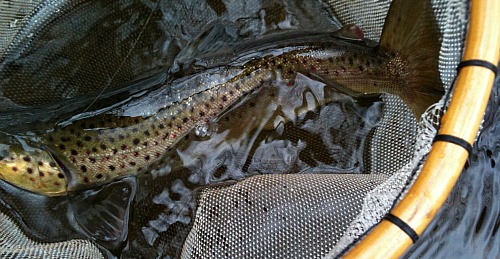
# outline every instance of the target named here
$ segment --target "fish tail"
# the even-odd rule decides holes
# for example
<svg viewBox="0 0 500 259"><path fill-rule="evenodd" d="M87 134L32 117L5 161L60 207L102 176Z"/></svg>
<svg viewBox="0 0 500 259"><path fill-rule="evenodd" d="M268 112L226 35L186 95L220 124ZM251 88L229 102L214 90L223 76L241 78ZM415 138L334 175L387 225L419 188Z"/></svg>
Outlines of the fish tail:
<svg viewBox="0 0 500 259"><path fill-rule="evenodd" d="M431 4L428 0L415 1L409 0L394 0L391 5L382 34L380 44L381 51L386 51L398 53L406 64L406 69L404 79L407 83L399 90L399 96L409 105L418 120L428 107L439 100L442 96L444 91L440 77L438 66L438 61L441 44L441 35L435 19Z"/></svg>

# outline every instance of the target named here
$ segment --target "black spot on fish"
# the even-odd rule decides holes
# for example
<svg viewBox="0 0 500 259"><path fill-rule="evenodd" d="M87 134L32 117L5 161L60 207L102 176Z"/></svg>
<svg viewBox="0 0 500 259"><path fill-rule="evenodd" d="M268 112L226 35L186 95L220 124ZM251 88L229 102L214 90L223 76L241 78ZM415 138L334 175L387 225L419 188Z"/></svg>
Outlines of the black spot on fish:
<svg viewBox="0 0 500 259"><path fill-rule="evenodd" d="M34 173L33 172L33 169L31 168L27 168L27 172L30 174Z"/></svg>
<svg viewBox="0 0 500 259"><path fill-rule="evenodd" d="M56 167L56 163L54 161L50 161L49 164L50 167Z"/></svg>
<svg viewBox="0 0 500 259"><path fill-rule="evenodd" d="M51 136L49 136L48 139L49 142L53 142L54 140L55 139Z"/></svg>
<svg viewBox="0 0 500 259"><path fill-rule="evenodd" d="M143 142L143 144L146 148L148 145L148 143L147 142Z"/></svg>
<svg viewBox="0 0 500 259"><path fill-rule="evenodd" d="M147 161L151 160L150 159L150 156L148 155L147 155L143 158Z"/></svg>
<svg viewBox="0 0 500 259"><path fill-rule="evenodd" d="M83 172L87 172L87 167L84 165L83 164L80 168L81 171Z"/></svg>
<svg viewBox="0 0 500 259"><path fill-rule="evenodd" d="M188 118L186 117L185 117L182 119L183 123L187 123L188 122Z"/></svg>
<svg viewBox="0 0 500 259"><path fill-rule="evenodd" d="M351 57L348 58L348 63L351 65L355 64L354 63L353 58Z"/></svg>
<svg viewBox="0 0 500 259"><path fill-rule="evenodd" d="M249 105L250 107L254 107L256 104L254 102L250 102Z"/></svg>
<svg viewBox="0 0 500 259"><path fill-rule="evenodd" d="M363 66L359 66L358 68L362 73L364 71L364 67Z"/></svg>
<svg viewBox="0 0 500 259"><path fill-rule="evenodd" d="M108 168L112 171L114 171L116 169L115 166L111 165L109 165Z"/></svg>
<svg viewBox="0 0 500 259"><path fill-rule="evenodd" d="M90 157L88 158L91 163L95 163L96 161L96 159L92 157Z"/></svg>
<svg viewBox="0 0 500 259"><path fill-rule="evenodd" d="M165 128L164 124L161 123L157 126L161 129Z"/></svg>
<svg viewBox="0 0 500 259"><path fill-rule="evenodd" d="M65 176L61 173L58 173L57 176L61 179L65 178L63 177Z"/></svg>
<svg viewBox="0 0 500 259"><path fill-rule="evenodd" d="M77 151L73 149L72 151L71 149L71 154L75 156L79 154L78 153Z"/></svg>
<svg viewBox="0 0 500 259"><path fill-rule="evenodd" d="M201 111L200 110L199 114L201 117L205 116L205 112Z"/></svg>
<svg viewBox="0 0 500 259"><path fill-rule="evenodd" d="M238 83L235 84L235 89L238 90L240 90L240 84Z"/></svg>
<svg viewBox="0 0 500 259"><path fill-rule="evenodd" d="M136 163L132 161L130 162L129 163L130 166L135 166L136 164Z"/></svg>
<svg viewBox="0 0 500 259"><path fill-rule="evenodd" d="M118 150L114 148L112 149L113 153L113 154L117 154Z"/></svg>
<svg viewBox="0 0 500 259"><path fill-rule="evenodd" d="M225 102L227 101L227 96L225 95L222 96L222 101Z"/></svg>
<svg viewBox="0 0 500 259"><path fill-rule="evenodd" d="M127 148L128 147L124 144L122 145L121 146L121 150L126 150Z"/></svg>
<svg viewBox="0 0 500 259"><path fill-rule="evenodd" d="M70 141L70 138L68 137L62 137L60 138L62 142L66 142Z"/></svg>
<svg viewBox="0 0 500 259"><path fill-rule="evenodd" d="M43 162L42 161L38 161L38 165L41 166L43 166Z"/></svg>
<svg viewBox="0 0 500 259"><path fill-rule="evenodd" d="M135 145L138 145L140 142L141 141L137 138L135 138L132 143Z"/></svg>
<svg viewBox="0 0 500 259"><path fill-rule="evenodd" d="M89 179L86 177L85 176L83 180L84 182L85 183L89 183Z"/></svg>
<svg viewBox="0 0 500 259"><path fill-rule="evenodd" d="M97 148L93 147L92 150L92 152L95 152L93 153L97 152Z"/></svg>
<svg viewBox="0 0 500 259"><path fill-rule="evenodd" d="M329 57L328 60L330 63L334 63L334 61L335 61L333 57Z"/></svg>
<svg viewBox="0 0 500 259"><path fill-rule="evenodd" d="M84 139L86 141L90 141L93 139L89 136L85 136Z"/></svg>
<svg viewBox="0 0 500 259"><path fill-rule="evenodd" d="M40 171L39 170L39 175L40 177L44 177L44 172Z"/></svg>
<svg viewBox="0 0 500 259"><path fill-rule="evenodd" d="M76 144L78 147L83 147L84 146L82 142L81 141L77 141Z"/></svg>
<svg viewBox="0 0 500 259"><path fill-rule="evenodd" d="M65 150L65 146L62 144L61 143L58 147L60 148L58 149Z"/></svg>
<svg viewBox="0 0 500 259"><path fill-rule="evenodd" d="M124 140L125 138L125 136L120 134L119 136L118 136L120 140Z"/></svg>
<svg viewBox="0 0 500 259"><path fill-rule="evenodd" d="M23 160L27 162L30 162L31 160L32 159L28 156L24 156L26 157L23 157Z"/></svg>
<svg viewBox="0 0 500 259"><path fill-rule="evenodd" d="M104 176L101 174L97 174L96 177L98 179L100 179Z"/></svg>

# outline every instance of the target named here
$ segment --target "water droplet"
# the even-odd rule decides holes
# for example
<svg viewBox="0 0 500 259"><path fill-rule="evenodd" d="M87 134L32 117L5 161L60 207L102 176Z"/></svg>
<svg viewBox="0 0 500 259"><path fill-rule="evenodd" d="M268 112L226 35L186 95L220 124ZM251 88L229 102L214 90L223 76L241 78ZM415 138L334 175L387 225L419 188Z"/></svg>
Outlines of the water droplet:
<svg viewBox="0 0 500 259"><path fill-rule="evenodd" d="M195 134L200 137L204 137L210 135L211 133L211 132L208 125L205 123L206 124L201 124L196 126L195 129Z"/></svg>

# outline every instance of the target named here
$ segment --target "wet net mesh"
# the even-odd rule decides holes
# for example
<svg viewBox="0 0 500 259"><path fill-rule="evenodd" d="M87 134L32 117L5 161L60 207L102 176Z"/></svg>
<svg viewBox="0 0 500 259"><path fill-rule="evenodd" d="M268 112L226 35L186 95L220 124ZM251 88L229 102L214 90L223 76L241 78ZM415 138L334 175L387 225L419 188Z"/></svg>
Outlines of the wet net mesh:
<svg viewBox="0 0 500 259"><path fill-rule="evenodd" d="M343 253L383 217L404 193L416 177L438 127L440 116L445 108L462 50L467 24L467 0L432 0L433 10L427 10L435 16L442 34L442 45L439 58L440 73L447 92L441 101L430 108L421 121L416 121L408 107L397 96L383 95L384 111L380 124L370 136L366 156L366 174L261 175L238 181L202 188L196 196L197 205L186 239L179 244L180 258L228 258L283 257L314 258L326 256L335 257ZM161 26L163 31L140 37L144 31L156 31L140 27L142 23L158 14L147 10L145 17L128 17L127 7L113 14L124 18L120 26L99 27L109 19L94 12L85 17L85 8L114 8L114 1L97 1L45 0L33 1L1 0L0 5L0 103L3 110L17 110L97 92L105 85L109 90L170 66L183 45L182 39L169 38L165 31L175 31L183 25L170 21L178 15L193 15L197 8L212 7L216 13L227 11L222 1L208 1L201 7L192 6L192 12L173 12ZM77 239L48 243L30 240L6 214L0 214L0 257L5 258L47 257L60 258L102 258L101 247L91 241ZM324 8L342 24L354 23L363 29L367 38L378 41L390 1L369 0L357 1L323 1ZM50 48L58 49L56 37L79 37L53 21L64 19L67 23L85 27L88 32L101 30L98 34L88 33L88 48L96 48L95 54L76 62L76 46L70 46L58 53ZM113 45L114 53L102 53L108 39L96 40L107 31L118 31L125 28L133 31L127 44ZM47 48L30 58L40 61L29 67L18 66L17 60L27 57L30 49ZM66 71L57 83L39 93L36 89L59 73L64 65ZM161 2L148 1L143 5L152 10L167 8ZM34 73L47 64L53 64L44 73ZM194 27L181 29L189 31L205 25L195 23ZM57 54L64 62L54 66ZM129 1L128 9L136 8L134 1ZM243 4L238 12L243 12L249 8ZM161 46L154 45L161 41L170 43ZM81 21L77 23L71 17L78 17ZM33 87L32 82L39 82L38 87ZM32 96L21 100L20 96Z"/></svg>

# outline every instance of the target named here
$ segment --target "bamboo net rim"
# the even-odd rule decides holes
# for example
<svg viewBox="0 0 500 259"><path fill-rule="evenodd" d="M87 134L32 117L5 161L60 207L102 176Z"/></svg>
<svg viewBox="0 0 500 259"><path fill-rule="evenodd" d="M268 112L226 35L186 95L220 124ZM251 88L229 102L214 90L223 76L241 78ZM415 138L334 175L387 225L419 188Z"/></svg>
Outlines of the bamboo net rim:
<svg viewBox="0 0 500 259"><path fill-rule="evenodd" d="M430 223L448 197L462 170L468 156L467 150L455 144L440 141L434 143L427 159L417 180L402 201L394 207L391 213L405 222L420 235ZM472 144L477 134L486 109L495 76L493 72L487 68L475 66L467 66L462 69L458 75L451 102L446 113L443 117L439 134L456 136ZM500 57L500 7L500 0L472 0L470 4L470 14L469 27L465 44L464 60L480 59L497 65ZM343 258L398 258L413 244L409 236L398 227L383 219L373 230L350 251Z"/></svg>

